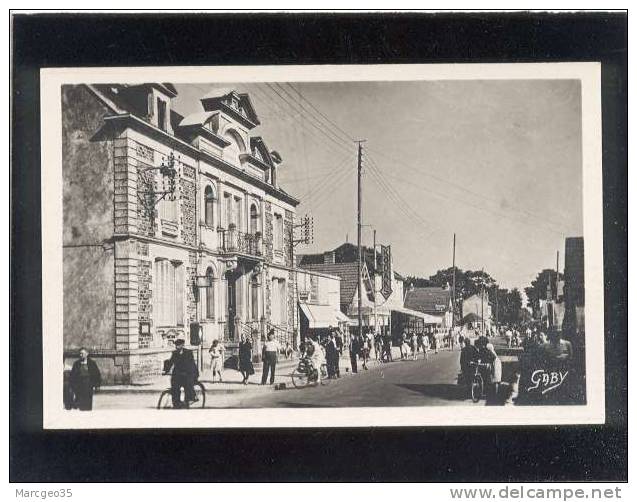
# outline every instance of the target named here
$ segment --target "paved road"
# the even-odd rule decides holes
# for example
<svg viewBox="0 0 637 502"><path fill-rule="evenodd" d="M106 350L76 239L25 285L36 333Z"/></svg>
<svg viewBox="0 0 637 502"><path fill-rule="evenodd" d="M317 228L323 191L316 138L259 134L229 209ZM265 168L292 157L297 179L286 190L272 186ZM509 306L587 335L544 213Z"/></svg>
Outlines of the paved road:
<svg viewBox="0 0 637 502"><path fill-rule="evenodd" d="M211 392L207 395L206 407L217 408L309 407L376 406L445 406L462 404L473 405L471 401L456 384L456 379L459 368L459 351L442 350L437 354L430 353L427 362L420 356L418 360L397 361L382 365L375 362L367 371L361 369L358 374L342 374L342 378L330 381L328 385L297 389L291 388L275 391L255 385L245 392L226 394ZM94 402L94 409L114 409L155 408L159 395L159 390L155 392L110 394L106 393L96 394Z"/></svg>
<svg viewBox="0 0 637 502"><path fill-rule="evenodd" d="M242 396L233 407L305 407L380 406L423 406L456 405L465 400L456 382L459 365L459 351L443 351L430 355L426 362L421 358L416 361L398 361L373 367L367 371L363 370L354 375L348 375L325 386L272 392L267 394ZM472 404L469 398L466 404Z"/></svg>

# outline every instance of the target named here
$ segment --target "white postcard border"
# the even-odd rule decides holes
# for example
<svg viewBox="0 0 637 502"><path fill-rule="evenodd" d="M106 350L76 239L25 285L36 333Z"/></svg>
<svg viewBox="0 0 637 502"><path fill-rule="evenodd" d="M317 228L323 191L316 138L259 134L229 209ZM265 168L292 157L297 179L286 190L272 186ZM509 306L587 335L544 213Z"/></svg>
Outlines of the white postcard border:
<svg viewBox="0 0 637 502"><path fill-rule="evenodd" d="M187 428L272 428L419 426L599 424L605 421L603 253L601 98L601 64L592 63L523 63L489 64L266 66L216 67L59 68L41 70L42 277L43 353L43 425L44 429ZM572 406L485 407L481 406L421 407L370 407L296 409L292 408L192 410L187 416L180 410L95 410L89 413L63 410L62 403L63 338L62 329L63 298L62 277L62 131L61 88L62 84L167 81L178 83L243 82L297 82L445 80L491 80L576 79L581 80L582 100L583 216L584 220L586 304L586 405Z"/></svg>

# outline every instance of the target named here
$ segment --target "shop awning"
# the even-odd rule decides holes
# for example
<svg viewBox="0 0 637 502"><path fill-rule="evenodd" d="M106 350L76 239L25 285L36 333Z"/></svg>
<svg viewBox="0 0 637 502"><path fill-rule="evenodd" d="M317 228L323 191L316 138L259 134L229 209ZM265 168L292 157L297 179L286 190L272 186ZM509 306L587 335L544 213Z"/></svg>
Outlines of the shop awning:
<svg viewBox="0 0 637 502"><path fill-rule="evenodd" d="M397 312L401 314L410 316L415 317L422 320L424 324L434 324L438 325L443 323L443 318L424 313L414 310L403 307L393 307L391 311Z"/></svg>
<svg viewBox="0 0 637 502"><path fill-rule="evenodd" d="M309 328L314 329L321 328L338 327L339 323L347 322L350 320L341 312L328 305L312 305L305 303L300 303L300 308L309 321Z"/></svg>

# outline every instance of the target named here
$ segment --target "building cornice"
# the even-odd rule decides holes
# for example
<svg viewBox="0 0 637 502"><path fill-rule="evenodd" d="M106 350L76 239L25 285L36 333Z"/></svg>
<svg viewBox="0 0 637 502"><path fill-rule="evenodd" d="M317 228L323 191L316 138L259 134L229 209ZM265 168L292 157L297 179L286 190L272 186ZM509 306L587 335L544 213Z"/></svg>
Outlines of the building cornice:
<svg viewBox="0 0 637 502"><path fill-rule="evenodd" d="M127 126L145 133L153 139L167 145L172 148L183 152L198 160L204 160L225 172L259 188L275 198L296 207L301 202L294 197L257 178L250 175L222 159L200 150L186 142L162 130L131 113L104 116L105 125L92 137L99 140L106 134L111 136L109 128L119 126Z"/></svg>

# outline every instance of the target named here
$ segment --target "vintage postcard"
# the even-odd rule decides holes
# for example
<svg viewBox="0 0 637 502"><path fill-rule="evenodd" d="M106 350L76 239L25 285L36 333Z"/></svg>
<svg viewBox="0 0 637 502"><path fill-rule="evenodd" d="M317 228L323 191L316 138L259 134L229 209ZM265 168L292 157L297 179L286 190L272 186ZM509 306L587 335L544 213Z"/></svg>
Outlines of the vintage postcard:
<svg viewBox="0 0 637 502"><path fill-rule="evenodd" d="M604 337L600 64L594 63L522 64L104 68L44 69L41 74L42 168L44 427L54 429L111 428L346 427L604 423Z"/></svg>

